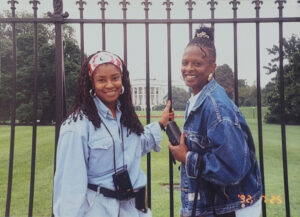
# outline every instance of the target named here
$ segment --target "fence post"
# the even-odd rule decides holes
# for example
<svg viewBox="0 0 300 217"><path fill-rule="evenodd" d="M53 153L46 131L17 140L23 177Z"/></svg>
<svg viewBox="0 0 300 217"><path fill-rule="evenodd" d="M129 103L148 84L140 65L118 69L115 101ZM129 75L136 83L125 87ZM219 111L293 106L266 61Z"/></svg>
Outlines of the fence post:
<svg viewBox="0 0 300 217"><path fill-rule="evenodd" d="M149 62L150 62L149 58L150 53L149 48L149 23L145 23L145 27L146 47L146 95L146 121L148 125L150 122L150 66ZM151 153L148 153L147 156L147 199L149 208L151 208ZM146 7L144 7L145 15L145 19L148 20L149 18L149 6L153 4L149 1L147 0L140 3Z"/></svg>
<svg viewBox="0 0 300 217"><path fill-rule="evenodd" d="M34 194L35 179L36 157L36 153L37 131L37 115L38 99L38 95L37 91L38 88L37 83L38 85L38 23L34 21L34 40L33 44L34 58L34 88L33 109L33 114L34 112L32 123L33 123L32 132L32 141L31 162L31 170L30 185L29 204L28 213L28 217L29 217L33 216ZM33 5L32 9L34 10L34 18L37 18L37 12L38 8L37 6L41 3L37 0L31 0L29 3Z"/></svg>
<svg viewBox="0 0 300 217"><path fill-rule="evenodd" d="M286 136L286 131L285 122L286 124L285 115L285 107L284 86L284 65L283 60L284 60L283 39L283 22L279 20L279 73L280 85L279 89L280 99L280 112L281 126L282 148L283 171L284 179L285 204L286 212L286 217L290 217L290 207L289 196L288 177L288 172L287 157ZM275 3L278 3L279 17L279 18L283 18L283 13L284 3L286 3L286 0L276 0Z"/></svg>
<svg viewBox="0 0 300 217"><path fill-rule="evenodd" d="M63 44L63 28L64 18L67 18L69 14L67 12L63 13L63 1L61 0L53 0L53 4L54 12L53 14L48 12L48 15L53 18L53 19L55 26L55 39L56 49L55 53L56 71L56 117L55 144L55 156L56 154L56 147L58 140L60 125L64 117L66 112L65 105L65 94L64 87L65 89L64 80L64 67Z"/></svg>
<svg viewBox="0 0 300 217"><path fill-rule="evenodd" d="M171 24L169 21L167 24L167 39L168 61L168 100L171 100L172 102L172 87L171 68ZM174 198L173 179L173 157L170 151L169 152L169 180L170 180L169 184L170 196L169 195L170 201L170 217L174 217ZM171 1L169 0L165 0L167 1L163 2L163 5L166 5L167 19L170 20L171 18L170 12L171 10L171 5L175 4Z"/></svg>
<svg viewBox="0 0 300 217"><path fill-rule="evenodd" d="M261 105L262 107L261 100L261 73L260 69L261 65L260 56L260 23L256 21L256 63L257 91L257 112L258 130L259 160L261 173L262 181L262 195L265 195L265 187L264 166L263 147L263 143L262 122L262 116ZM264 2L260 0L256 0L251 2L253 3L251 4L255 4L256 15L256 19L260 17L260 10L261 6L260 5ZM267 216L266 211L266 205L263 200L262 203L262 216L265 217ZM253 117L254 119L254 114Z"/></svg>
<svg viewBox="0 0 300 217"><path fill-rule="evenodd" d="M233 31L234 37L234 91L235 89L234 93L235 103L238 107L239 106L238 91L238 53L237 55L238 50L237 45L238 47L237 40L237 23L235 20L233 23L234 33ZM228 4L232 4L233 8L232 6L233 14L233 18L234 20L237 19L237 15L238 5L241 3L237 0L233 0Z"/></svg>
<svg viewBox="0 0 300 217"><path fill-rule="evenodd" d="M11 193L12 189L13 169L14 154L15 138L15 132L16 110L16 75L17 65L16 60L17 62L16 49L16 24L14 21L12 24L12 38L13 42L12 51L12 59L13 63L12 72L12 92L11 113L11 128L10 147L9 164L8 179L7 194L6 201L6 205L5 216L9 216L10 215ZM15 5L19 2L12 0L7 2L11 4L12 18L16 18L15 13L16 8Z"/></svg>
<svg viewBox="0 0 300 217"><path fill-rule="evenodd" d="M53 4L54 12L52 13L48 12L48 16L52 18L55 25L55 42L56 48L55 52L56 72L56 93L55 91L56 96L56 100L55 133L55 141L54 164L54 171L55 173L56 161L56 156L57 146L59 134L60 126L65 115L66 111L65 105L65 101L64 68L63 44L63 26L64 18L67 18L69 14L67 12L63 13L63 0L53 0Z"/></svg>

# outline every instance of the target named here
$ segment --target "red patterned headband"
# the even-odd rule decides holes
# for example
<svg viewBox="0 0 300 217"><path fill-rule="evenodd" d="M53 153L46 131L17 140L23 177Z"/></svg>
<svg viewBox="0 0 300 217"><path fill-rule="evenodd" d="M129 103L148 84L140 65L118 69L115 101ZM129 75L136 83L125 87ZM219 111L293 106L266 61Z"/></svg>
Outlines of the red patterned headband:
<svg viewBox="0 0 300 217"><path fill-rule="evenodd" d="M96 53L90 60L88 65L89 69L89 74L92 79L92 76L94 71L97 67L98 66L105 63L111 63L115 65L121 72L121 73L123 72L122 63L122 62L119 57L116 56L116 55L106 51L103 51Z"/></svg>

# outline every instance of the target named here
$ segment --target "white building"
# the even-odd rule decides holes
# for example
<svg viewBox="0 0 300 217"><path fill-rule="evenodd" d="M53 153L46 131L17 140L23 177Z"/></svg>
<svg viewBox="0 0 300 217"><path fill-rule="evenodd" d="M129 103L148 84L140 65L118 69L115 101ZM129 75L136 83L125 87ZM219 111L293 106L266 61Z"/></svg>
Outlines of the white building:
<svg viewBox="0 0 300 217"><path fill-rule="evenodd" d="M164 80L150 79L150 109L152 110L153 106L164 104L165 104L164 98L168 93L168 84L167 80ZM146 79L133 79L135 80L131 80L132 96L133 105L136 106L140 106L142 110L146 110ZM182 88L188 91L188 87L185 85L183 81L174 81L176 80L172 81L172 86Z"/></svg>

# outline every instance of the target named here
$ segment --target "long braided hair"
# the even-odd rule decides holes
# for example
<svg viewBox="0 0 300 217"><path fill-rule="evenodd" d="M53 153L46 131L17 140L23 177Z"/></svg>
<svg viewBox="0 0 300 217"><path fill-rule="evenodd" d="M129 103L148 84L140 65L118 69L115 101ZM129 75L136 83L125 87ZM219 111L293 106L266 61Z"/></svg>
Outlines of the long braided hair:
<svg viewBox="0 0 300 217"><path fill-rule="evenodd" d="M89 121L91 121L95 128L100 128L101 124L101 119L92 96L91 97L90 91L93 87L91 78L90 78L88 65L90 60L96 53L94 53L87 58L84 63L83 63L78 81L75 99L72 107L69 113L68 117L76 122L79 117L81 120L84 114L87 117ZM122 82L124 89L124 93L118 97L121 105L120 108L122 114L120 122L129 130L128 133L129 135L132 131L140 136L144 131L143 126L138 118L133 105L131 95L131 88L129 76L129 73L125 64L121 59L123 68Z"/></svg>

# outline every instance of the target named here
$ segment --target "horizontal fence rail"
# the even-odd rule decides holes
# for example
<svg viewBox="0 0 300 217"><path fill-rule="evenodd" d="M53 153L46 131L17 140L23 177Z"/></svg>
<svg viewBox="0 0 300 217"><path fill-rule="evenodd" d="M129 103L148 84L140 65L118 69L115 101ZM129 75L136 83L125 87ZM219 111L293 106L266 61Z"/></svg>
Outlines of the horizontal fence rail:
<svg viewBox="0 0 300 217"><path fill-rule="evenodd" d="M106 39L108 36L106 30L107 24L121 24L123 29L122 36L123 38L124 60L127 64L128 42L128 32L127 28L129 24L142 24L145 28L146 99L146 122L150 124L150 61L149 24L165 24L167 31L167 48L168 98L172 100L172 90L171 63L172 59L171 44L172 37L171 32L171 26L174 24L186 24L189 28L189 39L193 37L192 25L201 23L213 25L218 24L233 24L234 56L234 100L237 105L239 104L238 91L238 38L237 34L238 28L238 24L247 23L255 24L256 48L256 70L258 137L260 166L262 174L263 190L265 196L263 145L261 98L261 74L260 70L261 66L260 47L260 24L265 23L274 23L278 24L279 47L280 85L280 103L282 146L283 167L285 202L286 217L290 217L290 210L286 145L285 112L284 90L283 45L283 23L300 22L300 16L294 17L284 17L283 14L285 0L275 0L273 5L278 7L278 17L260 17L260 10L264 1L258 0L253 0L251 2L256 13L255 17L245 18L239 18L237 15L238 7L244 2L235 0L228 1L228 6L232 6L232 18L215 18L215 12L218 8L218 1L212 0L207 2L207 10L211 11L211 18L193 18L194 6L200 1L184 1L188 12L188 18L178 19L171 18L171 14L175 1L166 0L159 3L166 11L166 18L158 19L149 19L149 12L154 1L138 1L145 13L144 18L138 19L127 19L127 9L130 5L130 1L123 0L118 3L122 12L122 19L107 19L105 15L109 1L100 0L94 3L100 10L101 18L88 19L84 17L84 8L89 2L80 0L73 3L78 5L79 18L68 18L68 13L63 10L63 0L53 0L53 12L48 13L49 18L40 18L36 15L41 1L33 0L27 2L32 5L33 13L33 17L24 18L20 18L16 16L17 1L13 0L8 2L11 9L11 17L0 17L0 24L10 24L12 29L12 60L13 64L11 73L12 77L12 93L10 123L11 128L10 137L9 163L7 189L5 216L10 216L12 186L13 182L15 135L16 117L16 84L17 62L16 25L24 23L33 23L34 37L33 45L34 51L33 68L34 92L33 107L34 115L32 121L32 136L31 169L28 211L28 216L33 216L35 175L36 161L37 129L38 124L37 120L38 90L39 63L38 48L38 24L54 24L55 28L55 37L56 51L55 55L56 65L56 106L55 111L56 115L55 128L55 153L61 123L66 114L64 62L63 43L63 24L80 24L80 60L82 64L85 58L85 46L84 42L85 38L84 30L85 24L101 24L102 44L102 49L106 50ZM172 156L169 152L170 217L174 217L173 170L173 165ZM147 181L148 199L149 207L151 207L151 155L147 154ZM263 216L266 217L266 206L263 202Z"/></svg>
<svg viewBox="0 0 300 217"><path fill-rule="evenodd" d="M74 24L84 23L95 24L141 24L169 24L167 23L176 24L188 24L190 23L195 24L204 23L202 24L219 23L266 23L289 22L300 22L300 17L286 17L281 18L277 18L225 18L203 19L169 19L171 20L165 19L125 19L127 20L119 19L91 19L85 18L79 19L69 18L71 19L59 18L22 18L22 21L18 18L0 18L0 23L30 23L34 22L41 23L49 23L58 22Z"/></svg>

